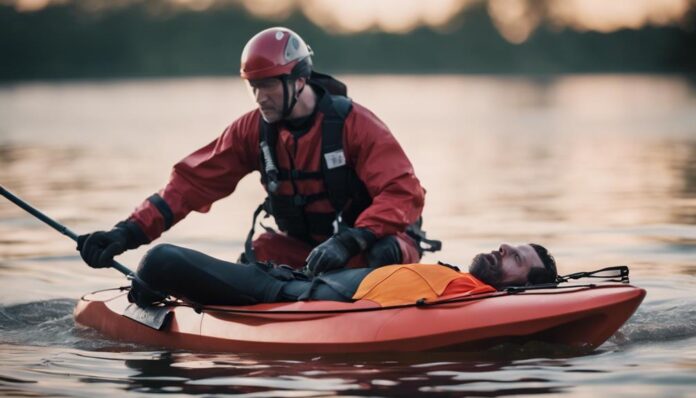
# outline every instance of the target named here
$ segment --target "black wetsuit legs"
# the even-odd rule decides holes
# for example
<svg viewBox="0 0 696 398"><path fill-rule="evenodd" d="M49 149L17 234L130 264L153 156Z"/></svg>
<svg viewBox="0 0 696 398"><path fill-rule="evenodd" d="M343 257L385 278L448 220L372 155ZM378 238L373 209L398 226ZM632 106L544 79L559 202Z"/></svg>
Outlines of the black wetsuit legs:
<svg viewBox="0 0 696 398"><path fill-rule="evenodd" d="M194 250L167 244L161 244L152 248L141 261L137 271L138 277L152 288L158 291L201 304L214 305L248 305L263 303L303 300L321 300L350 301L360 282L371 271L367 269L346 269L325 274L310 281L299 275L288 270L275 270L269 266L233 263L217 259ZM137 297L140 292L134 287L133 295Z"/></svg>
<svg viewBox="0 0 696 398"><path fill-rule="evenodd" d="M154 289L177 297L186 298L200 304L221 305L247 305L265 302L272 302L276 300L284 282L272 277L255 265L234 263L223 261L194 250L167 244L161 244L151 248L141 262L137 271L137 276Z"/></svg>

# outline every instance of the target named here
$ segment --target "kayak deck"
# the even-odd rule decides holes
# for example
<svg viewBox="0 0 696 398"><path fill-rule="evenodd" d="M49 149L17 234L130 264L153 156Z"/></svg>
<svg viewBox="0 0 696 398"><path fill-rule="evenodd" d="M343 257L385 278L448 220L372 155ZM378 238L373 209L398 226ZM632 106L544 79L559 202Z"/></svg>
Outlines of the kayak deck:
<svg viewBox="0 0 696 398"><path fill-rule="evenodd" d="M365 352L481 349L505 341L540 341L580 347L596 348L613 335L636 310L646 294L644 290L624 283L567 289L530 290L512 294L499 292L475 296L452 297L425 305L402 306L394 308L382 308L370 301L363 300L352 303L322 301L264 304L240 307L205 307L200 313L188 306L167 306L171 318L160 332L122 315L129 305L125 292L113 290L88 294L79 301L74 312L76 322L95 329L113 339L152 345L201 351L277 353L354 353Z"/></svg>

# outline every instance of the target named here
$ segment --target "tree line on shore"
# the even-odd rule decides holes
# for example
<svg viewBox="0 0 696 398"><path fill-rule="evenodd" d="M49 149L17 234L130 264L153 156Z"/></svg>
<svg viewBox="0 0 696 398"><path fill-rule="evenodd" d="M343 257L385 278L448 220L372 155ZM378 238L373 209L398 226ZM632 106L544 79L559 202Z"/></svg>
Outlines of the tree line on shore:
<svg viewBox="0 0 696 398"><path fill-rule="evenodd" d="M239 6L218 7L203 11L181 9L163 14L153 14L144 1L100 12L88 12L75 3L58 4L33 12L19 12L9 5L0 5L0 79L5 80L220 75L237 75L241 51L246 41L259 30L275 25L284 25L300 33L316 52L315 63L318 70L334 73L501 73L532 74L629 72L634 73L692 73L696 71L696 30L677 27L647 27L637 30L624 29L610 33L580 32L569 29L554 30L546 26L539 27L528 40L520 44L509 43L500 35L483 7L474 7L463 11L452 20L448 29L418 28L402 35L373 31L350 34L331 34L318 27L298 12L280 22L255 18Z"/></svg>

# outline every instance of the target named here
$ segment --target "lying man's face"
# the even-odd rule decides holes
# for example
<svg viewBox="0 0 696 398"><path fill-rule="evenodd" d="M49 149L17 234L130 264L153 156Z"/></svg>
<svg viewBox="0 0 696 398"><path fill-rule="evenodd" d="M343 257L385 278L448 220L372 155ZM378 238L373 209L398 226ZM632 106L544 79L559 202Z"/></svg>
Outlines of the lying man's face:
<svg viewBox="0 0 696 398"><path fill-rule="evenodd" d="M530 244L526 244L518 246L511 246L505 243L500 246L498 250L487 253L482 253L475 256L470 266L469 271L473 276L488 284L493 286L498 289L507 286L519 286L528 284L528 278L530 271L534 268L540 268L540 272L544 270L544 263L535 249Z"/></svg>

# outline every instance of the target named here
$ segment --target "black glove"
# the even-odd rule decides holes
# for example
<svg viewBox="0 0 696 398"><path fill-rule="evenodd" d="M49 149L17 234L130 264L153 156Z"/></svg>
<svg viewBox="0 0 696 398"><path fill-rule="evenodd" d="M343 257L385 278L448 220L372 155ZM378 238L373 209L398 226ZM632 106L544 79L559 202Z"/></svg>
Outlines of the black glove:
<svg viewBox="0 0 696 398"><path fill-rule="evenodd" d="M77 242L77 247L83 260L91 267L96 268L110 267L115 256L120 254L127 250L136 248L142 244L148 243L148 239L138 225L131 221L125 221L118 223L111 231L98 231L88 234L79 236Z"/></svg>
<svg viewBox="0 0 696 398"><path fill-rule="evenodd" d="M373 233L366 229L354 228L349 228L328 239L313 249L308 256L306 260L306 268L309 276L315 276L327 271L344 267L352 257L369 248L376 241L376 237Z"/></svg>

